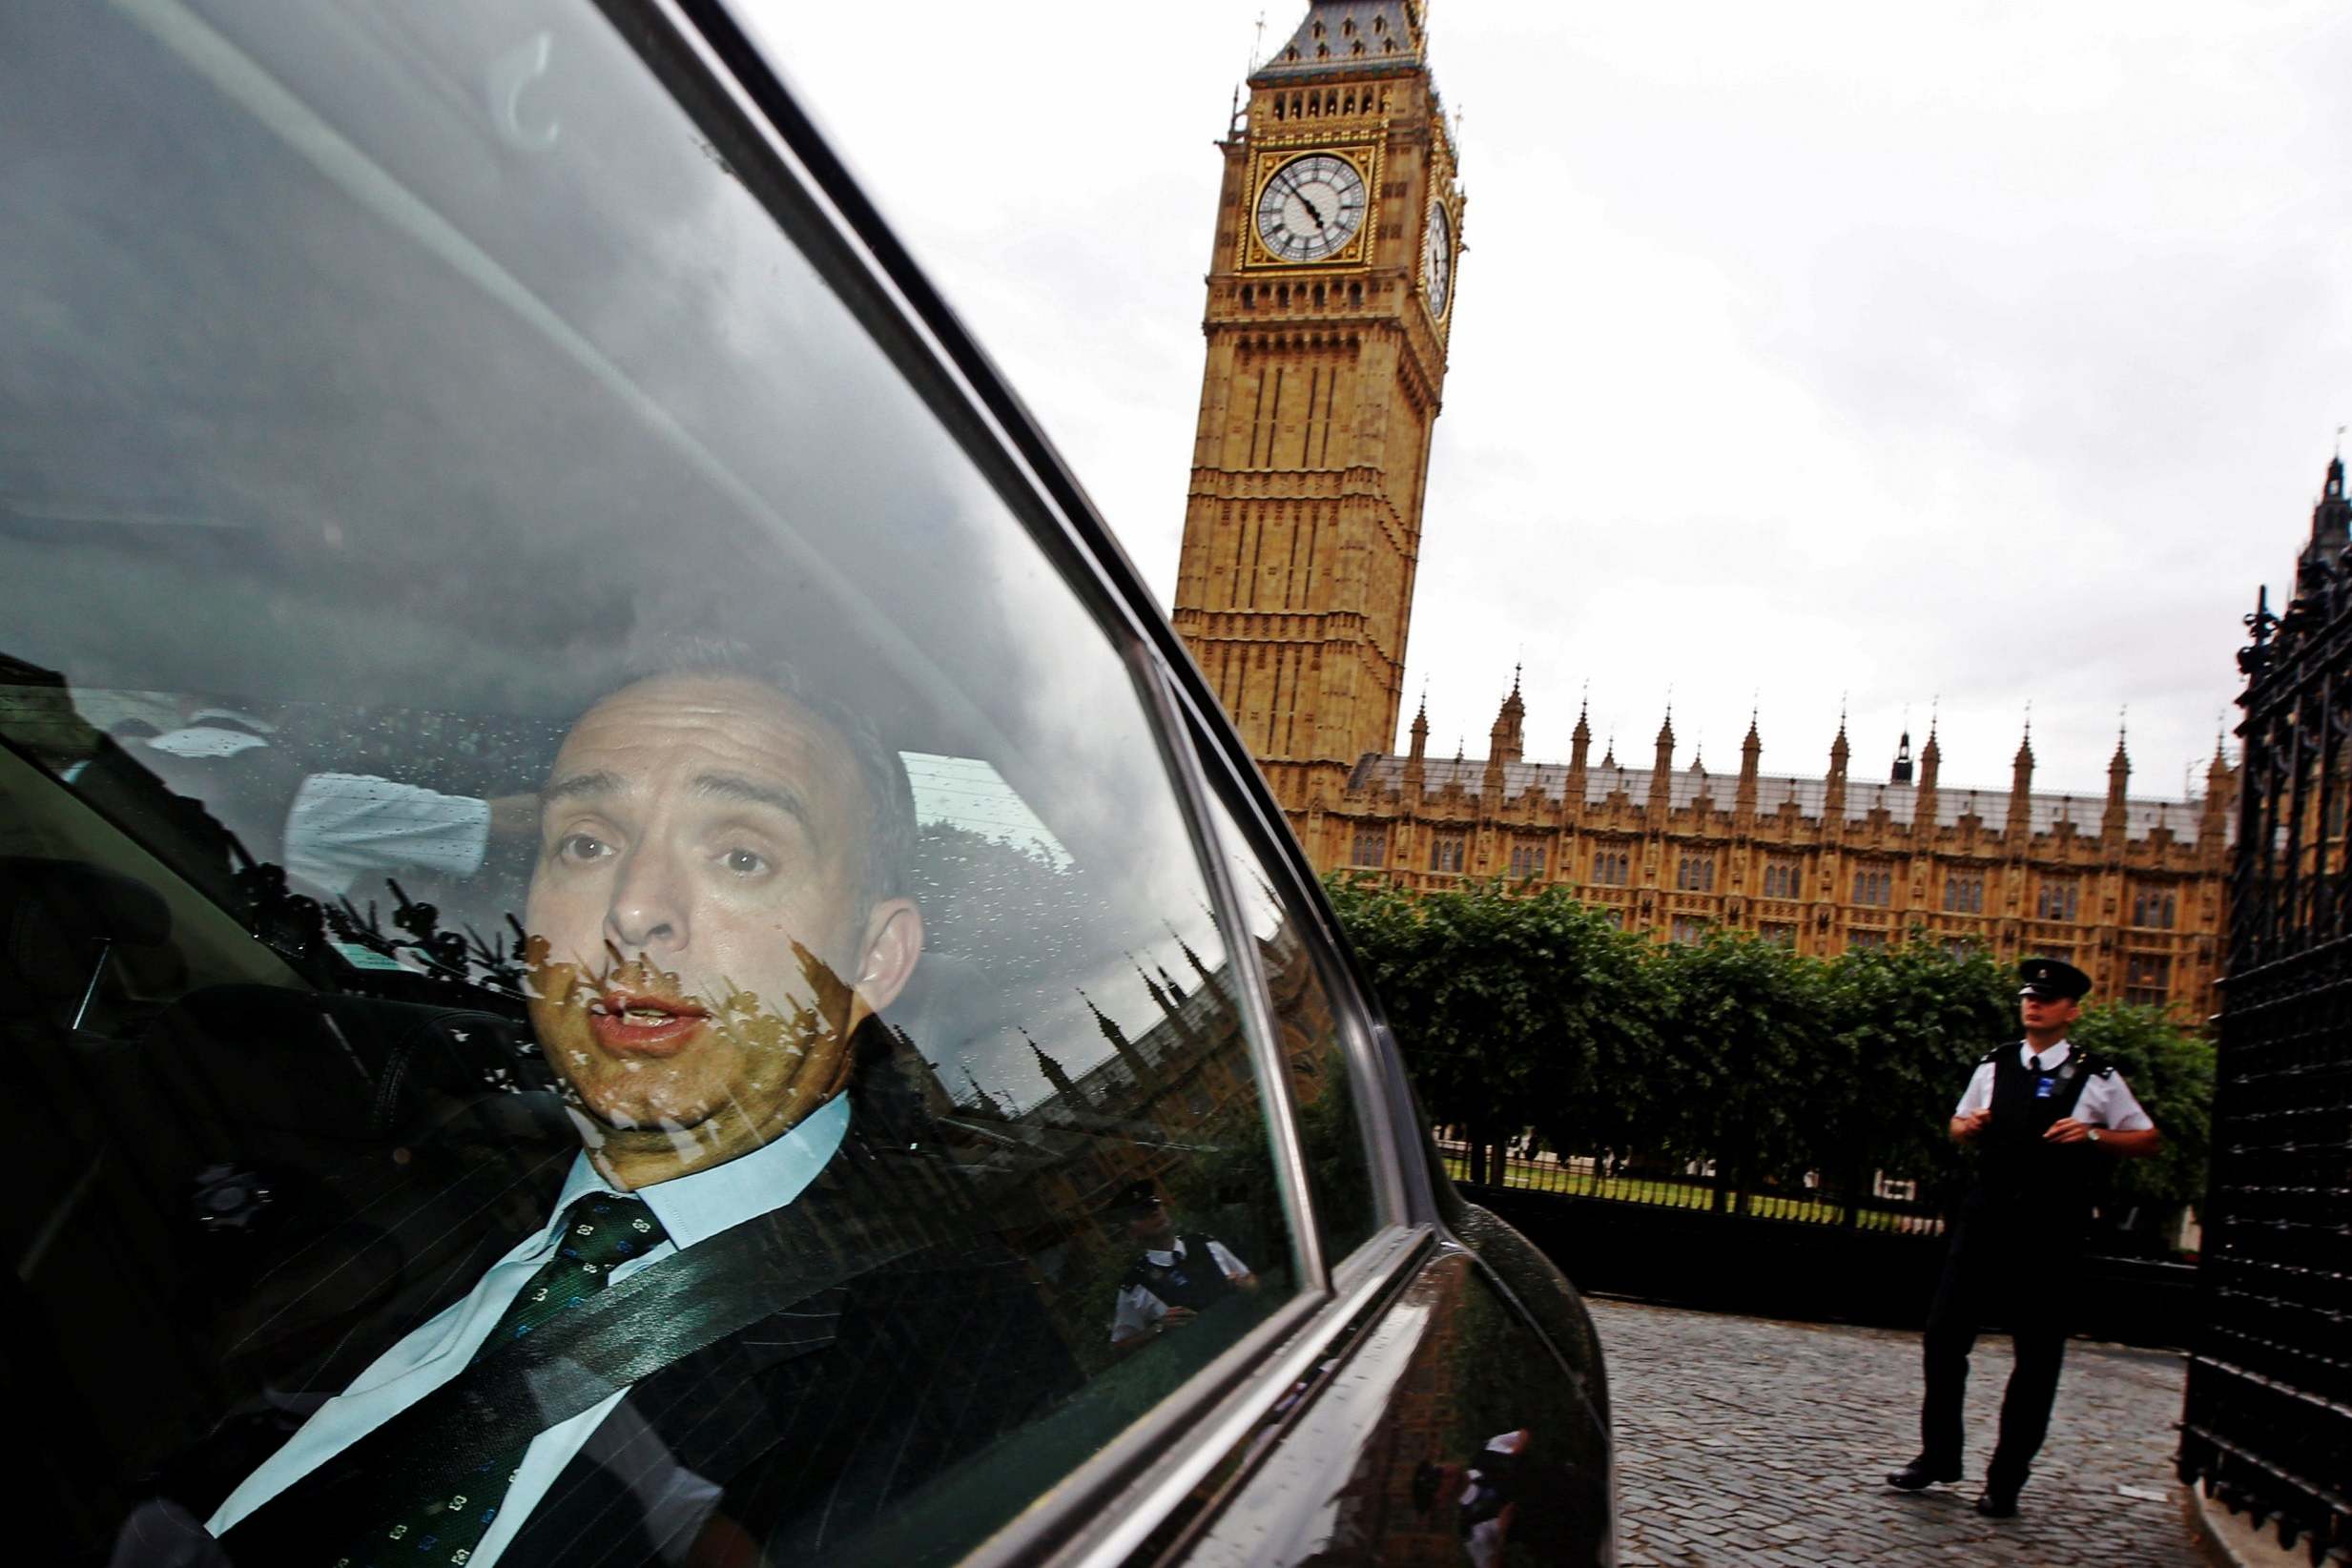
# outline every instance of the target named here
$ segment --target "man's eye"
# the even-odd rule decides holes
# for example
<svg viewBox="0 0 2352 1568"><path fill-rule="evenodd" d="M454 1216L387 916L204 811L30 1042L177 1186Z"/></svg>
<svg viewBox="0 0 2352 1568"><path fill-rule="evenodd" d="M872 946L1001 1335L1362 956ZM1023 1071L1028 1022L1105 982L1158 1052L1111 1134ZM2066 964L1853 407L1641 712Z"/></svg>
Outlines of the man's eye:
<svg viewBox="0 0 2352 1568"><path fill-rule="evenodd" d="M563 836L558 842L558 853L564 859L584 862L601 858L610 852L608 846L588 834L575 833Z"/></svg>
<svg viewBox="0 0 2352 1568"><path fill-rule="evenodd" d="M769 863L764 856L751 850L739 848L727 852L722 860L728 870L740 877L749 877L758 875L768 869Z"/></svg>

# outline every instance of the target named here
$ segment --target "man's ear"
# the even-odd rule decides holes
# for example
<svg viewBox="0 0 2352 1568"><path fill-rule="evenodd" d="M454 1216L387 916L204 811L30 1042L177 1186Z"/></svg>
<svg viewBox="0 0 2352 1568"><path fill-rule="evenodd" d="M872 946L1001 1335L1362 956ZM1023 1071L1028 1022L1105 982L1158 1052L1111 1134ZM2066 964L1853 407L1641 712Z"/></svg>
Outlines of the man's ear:
<svg viewBox="0 0 2352 1568"><path fill-rule="evenodd" d="M871 912L865 929L858 974L853 985L859 1016L879 1012L900 994L920 957L924 935L921 914L913 900L901 897L878 902Z"/></svg>

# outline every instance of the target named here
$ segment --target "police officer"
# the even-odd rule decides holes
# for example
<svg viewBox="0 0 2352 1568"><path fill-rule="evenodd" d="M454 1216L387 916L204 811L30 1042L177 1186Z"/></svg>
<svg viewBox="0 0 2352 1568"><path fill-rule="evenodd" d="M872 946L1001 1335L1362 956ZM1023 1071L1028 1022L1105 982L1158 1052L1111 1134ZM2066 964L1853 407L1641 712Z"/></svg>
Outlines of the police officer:
<svg viewBox="0 0 2352 1568"><path fill-rule="evenodd" d="M1257 1278L1230 1249L1204 1233L1178 1234L1150 1180L1130 1183L1107 1207L1107 1216L1124 1225L1142 1253L1121 1281L1111 1332L1113 1347L1130 1351L1160 1333L1191 1321L1200 1311L1236 1292L1255 1290Z"/></svg>
<svg viewBox="0 0 2352 1568"><path fill-rule="evenodd" d="M2112 1063L2071 1048L2066 1036L2092 983L2086 973L2060 959L2032 957L2020 964L2024 1041L1993 1049L1979 1063L1950 1122L1950 1137L1982 1149L1979 1176L1956 1227L1925 1334L1921 1453L1886 1481L1906 1492L1961 1478L1962 1404L1969 1356L1980 1327L1992 1319L2009 1325L2015 1363L2002 1404L1998 1439L1975 1510L1992 1518L2012 1516L2032 1458L2046 1434L2073 1306L2074 1270L2100 1161L2109 1158L2142 1158L2156 1152L2161 1137Z"/></svg>

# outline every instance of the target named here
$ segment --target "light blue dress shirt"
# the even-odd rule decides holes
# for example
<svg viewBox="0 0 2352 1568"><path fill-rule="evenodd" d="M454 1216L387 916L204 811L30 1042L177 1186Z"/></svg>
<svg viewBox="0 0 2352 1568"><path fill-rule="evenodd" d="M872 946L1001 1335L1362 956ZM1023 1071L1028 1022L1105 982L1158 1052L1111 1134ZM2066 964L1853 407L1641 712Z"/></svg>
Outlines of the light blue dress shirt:
<svg viewBox="0 0 2352 1568"><path fill-rule="evenodd" d="M487 1269L467 1296L395 1344L340 1394L326 1401L285 1445L239 1484L206 1523L217 1537L326 1460L464 1371L524 1285L554 1252L563 1235L558 1222L571 1202L596 1191L614 1192L583 1153L577 1157L546 1225ZM837 1096L773 1144L725 1164L636 1190L668 1232L669 1242L612 1269L611 1283L747 1220L793 1203L837 1151L848 1126L847 1096ZM468 1559L469 1568L489 1568L590 1435L627 1395L624 1390L534 1438L486 1535ZM322 1552L344 1543L320 1542Z"/></svg>

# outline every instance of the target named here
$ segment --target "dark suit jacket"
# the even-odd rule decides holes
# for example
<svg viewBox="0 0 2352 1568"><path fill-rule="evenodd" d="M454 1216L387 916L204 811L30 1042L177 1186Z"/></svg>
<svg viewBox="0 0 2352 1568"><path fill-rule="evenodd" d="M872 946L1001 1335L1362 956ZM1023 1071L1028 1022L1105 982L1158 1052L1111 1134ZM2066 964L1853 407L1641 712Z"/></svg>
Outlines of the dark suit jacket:
<svg viewBox="0 0 2352 1568"><path fill-rule="evenodd" d="M775 1310L705 1349L685 1355L634 1385L534 1509L501 1564L688 1564L837 1559L840 1546L899 1507L925 1482L1075 1389L1080 1377L1021 1260L998 1240L957 1172L928 1152L937 1145L861 1104L841 1149L793 1205L754 1223L791 1229L796 1262L758 1280ZM238 1432L225 1429L201 1466L171 1490L198 1520L308 1413L402 1332L461 1295L513 1237L443 1242L447 1258L429 1255L451 1209L485 1202L505 1177L476 1174L399 1218L423 1239L408 1271L422 1277L368 1314L380 1329L367 1336L299 1324L299 1309L274 1309L278 1340L296 1345L311 1396ZM382 1484L364 1473L338 1474L334 1460L225 1535L226 1560L246 1568L333 1560ZM811 1232L854 1272L814 1293L805 1289ZM656 1267L697 1266L698 1247Z"/></svg>

